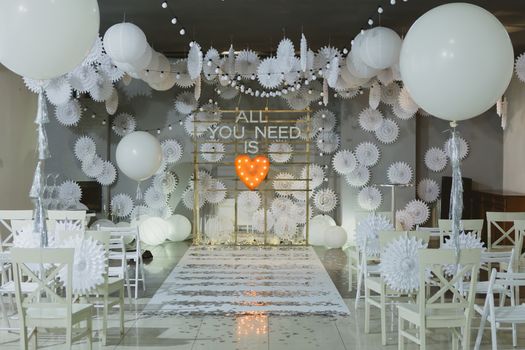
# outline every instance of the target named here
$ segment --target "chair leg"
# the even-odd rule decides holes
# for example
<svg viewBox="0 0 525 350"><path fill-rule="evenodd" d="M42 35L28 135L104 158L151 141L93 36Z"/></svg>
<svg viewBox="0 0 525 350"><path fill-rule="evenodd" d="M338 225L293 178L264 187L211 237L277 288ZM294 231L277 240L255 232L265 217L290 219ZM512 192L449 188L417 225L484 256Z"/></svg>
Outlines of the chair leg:
<svg viewBox="0 0 525 350"><path fill-rule="evenodd" d="M425 350L426 348L426 328L425 324L421 324L420 326L419 324L419 334L420 348L421 350Z"/></svg>
<svg viewBox="0 0 525 350"><path fill-rule="evenodd" d="M359 270L357 272L357 286L356 295L355 306L356 310L359 304L359 300L361 296L362 278L363 280L362 272L363 271Z"/></svg>
<svg viewBox="0 0 525 350"><path fill-rule="evenodd" d="M495 315L490 315L491 331L491 335L492 349L497 349L497 326L495 318Z"/></svg>
<svg viewBox="0 0 525 350"><path fill-rule="evenodd" d="M487 306L485 306L483 312L480 323L476 339L475 343L474 350L479 350L481 343L485 326L485 325L487 318ZM485 303L485 305L488 305L488 303Z"/></svg>
<svg viewBox="0 0 525 350"><path fill-rule="evenodd" d="M71 349L72 347L72 326L73 325L69 324L66 329L66 349Z"/></svg>
<svg viewBox="0 0 525 350"><path fill-rule="evenodd" d="M120 315L120 335L123 336L124 334L124 309L125 305L124 300L124 286L122 286L122 287L119 294L120 295L119 299Z"/></svg>
<svg viewBox="0 0 525 350"><path fill-rule="evenodd" d="M135 286L134 284L135 291L134 291L135 293L134 298L135 296L135 301L138 297L138 292L139 274L139 259L136 259L135 262Z"/></svg>
<svg viewBox="0 0 525 350"><path fill-rule="evenodd" d="M133 297L131 291L131 287L129 275L128 269L126 268L124 275L125 282L126 284L128 299L129 305L132 306L133 302L132 304Z"/></svg>
<svg viewBox="0 0 525 350"><path fill-rule="evenodd" d="M351 255L350 257L351 252L349 252L348 263L348 290L350 293L353 289L353 269Z"/></svg>
<svg viewBox="0 0 525 350"><path fill-rule="evenodd" d="M9 318L7 313L6 306L4 303L3 297L1 293L0 296L0 307L2 312L2 316L5 321L8 328L12 327L10 325L10 323Z"/></svg>
<svg viewBox="0 0 525 350"><path fill-rule="evenodd" d="M458 338L454 331L452 331L452 350L458 350Z"/></svg>
<svg viewBox="0 0 525 350"><path fill-rule="evenodd" d="M471 348L471 323L469 322L466 323L468 324L464 327L462 335L462 349L465 350L470 350Z"/></svg>
<svg viewBox="0 0 525 350"><path fill-rule="evenodd" d="M398 317L398 350L404 350L405 348L405 342L404 337L402 334L402 333L404 330L404 320L399 314Z"/></svg>
<svg viewBox="0 0 525 350"><path fill-rule="evenodd" d="M143 260L141 255L139 255L139 259L140 263L139 266L141 274L143 289L144 292L146 290L145 273L145 272Z"/></svg>
<svg viewBox="0 0 525 350"><path fill-rule="evenodd" d="M107 345L107 330L109 307L109 296L106 292L104 295L103 318L102 331L102 339L103 345Z"/></svg>
<svg viewBox="0 0 525 350"><path fill-rule="evenodd" d="M369 334L370 332L370 305L369 301L370 297L370 290L371 289L367 288L367 285L365 281L365 327L365 334Z"/></svg>
<svg viewBox="0 0 525 350"><path fill-rule="evenodd" d="M386 338L386 295L385 297L386 290L382 289L381 292L380 298L380 302L381 308L380 307L381 321L381 337L382 345L385 346L387 341Z"/></svg>
<svg viewBox="0 0 525 350"><path fill-rule="evenodd" d="M514 322L512 325L512 333L513 347L517 347L517 326Z"/></svg>
<svg viewBox="0 0 525 350"><path fill-rule="evenodd" d="M92 322L92 318L90 317L86 320L87 326L87 334L88 350L92 350L93 335Z"/></svg>

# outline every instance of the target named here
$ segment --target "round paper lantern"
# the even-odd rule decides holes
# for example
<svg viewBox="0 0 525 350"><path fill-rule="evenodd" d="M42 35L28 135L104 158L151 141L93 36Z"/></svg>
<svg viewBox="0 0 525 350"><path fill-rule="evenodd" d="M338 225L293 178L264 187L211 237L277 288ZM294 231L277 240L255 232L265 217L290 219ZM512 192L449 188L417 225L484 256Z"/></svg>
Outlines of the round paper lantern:
<svg viewBox="0 0 525 350"><path fill-rule="evenodd" d="M434 8L418 19L412 26L406 36L401 49L400 62L401 75L404 83L415 102L427 112L439 118L452 121L458 121L475 117L492 107L505 91L512 77L514 56L512 44L505 28L492 14L480 7L465 3L451 3Z"/></svg>
<svg viewBox="0 0 525 350"><path fill-rule="evenodd" d="M152 84L159 84L163 81L166 76L170 71L171 66L169 60L162 54L156 52L156 58L154 61L153 57L150 64L146 69L143 74L143 78L147 83Z"/></svg>
<svg viewBox="0 0 525 350"><path fill-rule="evenodd" d="M378 70L368 66L364 63L360 57L359 53L352 51L348 55L346 60L347 68L352 75L358 78L367 79L371 78L377 74Z"/></svg>
<svg viewBox="0 0 525 350"><path fill-rule="evenodd" d="M139 223L139 235L141 241L148 245L155 246L161 244L165 241L169 231L169 226L167 222L163 219L156 217L151 217Z"/></svg>
<svg viewBox="0 0 525 350"><path fill-rule="evenodd" d="M0 5L0 63L19 75L35 79L50 79L69 72L82 62L89 53L98 34L100 18L97 0L1 0Z"/></svg>
<svg viewBox="0 0 525 350"><path fill-rule="evenodd" d="M183 241L190 237L192 228L191 222L184 216L176 214L178 215L173 215L164 221L168 222L169 229L167 235L167 239L171 241Z"/></svg>
<svg viewBox="0 0 525 350"><path fill-rule="evenodd" d="M398 34L391 29L384 27L375 27L375 28L368 30L365 34L359 50L360 57L365 64L372 68L380 70L388 68L399 61L399 57L401 48L402 41Z"/></svg>
<svg viewBox="0 0 525 350"><path fill-rule="evenodd" d="M322 220L323 220L330 226L335 226L336 224L335 220L330 216L328 215L322 214L320 214L315 216L311 219Z"/></svg>
<svg viewBox="0 0 525 350"><path fill-rule="evenodd" d="M116 24L110 27L106 32L103 39L103 42L106 53L110 56L113 61L118 62L131 64L139 60L145 53L149 46L145 35L141 29L132 23L127 22Z"/></svg>
<svg viewBox="0 0 525 350"><path fill-rule="evenodd" d="M330 226L325 229L324 235L324 244L329 248L339 248L343 247L347 240L347 233L345 229L340 226Z"/></svg>
<svg viewBox="0 0 525 350"><path fill-rule="evenodd" d="M160 166L162 161L162 150L159 141L149 133L141 131L136 131L125 136L119 143L116 150L116 159L119 169L128 177L136 181L142 181L147 179L156 173Z"/></svg>

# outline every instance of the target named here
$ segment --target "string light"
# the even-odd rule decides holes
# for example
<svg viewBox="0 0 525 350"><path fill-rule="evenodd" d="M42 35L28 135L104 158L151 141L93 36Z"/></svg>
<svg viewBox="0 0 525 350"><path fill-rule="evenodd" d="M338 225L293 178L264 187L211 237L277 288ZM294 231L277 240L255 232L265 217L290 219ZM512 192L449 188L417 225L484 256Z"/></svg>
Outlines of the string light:
<svg viewBox="0 0 525 350"><path fill-rule="evenodd" d="M164 9L168 8L168 5L166 1L164 1L161 3L161 7Z"/></svg>

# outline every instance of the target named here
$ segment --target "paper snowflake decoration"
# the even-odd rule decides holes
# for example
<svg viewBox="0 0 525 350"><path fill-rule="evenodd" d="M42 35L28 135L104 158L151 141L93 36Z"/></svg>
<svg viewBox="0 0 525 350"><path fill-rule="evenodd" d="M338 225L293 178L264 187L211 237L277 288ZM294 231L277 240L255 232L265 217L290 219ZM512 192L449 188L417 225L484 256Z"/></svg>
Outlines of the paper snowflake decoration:
<svg viewBox="0 0 525 350"><path fill-rule="evenodd" d="M275 175L273 182L273 186L279 196L287 197L287 196L292 196L293 192L288 190L292 189L293 181L295 178L292 174L284 172L282 172Z"/></svg>
<svg viewBox="0 0 525 350"><path fill-rule="evenodd" d="M518 78L521 82L525 82L525 54L522 54L516 58L515 65L515 72Z"/></svg>
<svg viewBox="0 0 525 350"><path fill-rule="evenodd" d="M164 218L162 219L167 219L173 215L173 210L167 203L166 206L165 206L161 208L149 208L150 214L150 216Z"/></svg>
<svg viewBox="0 0 525 350"><path fill-rule="evenodd" d="M201 156L205 161L212 162L218 162L223 159L225 150L225 147L223 143L214 142L212 143L204 143L200 145Z"/></svg>
<svg viewBox="0 0 525 350"><path fill-rule="evenodd" d="M242 79L246 80L251 79L251 77L256 75L258 66L260 62L257 53L252 50L243 50L239 52L235 61L235 69L236 73L240 75Z"/></svg>
<svg viewBox="0 0 525 350"><path fill-rule="evenodd" d="M313 190L311 186L310 187L309 191L307 191L307 181L301 180L297 179L299 180L293 181L292 182L291 188L295 191L291 191L292 193L291 192L292 197L298 201L306 201L307 195L311 196Z"/></svg>
<svg viewBox="0 0 525 350"><path fill-rule="evenodd" d="M293 205L294 204L292 200L286 197L277 197L273 199L270 207L275 217L276 217L283 214L281 213L286 213L290 212Z"/></svg>
<svg viewBox="0 0 525 350"><path fill-rule="evenodd" d="M419 198L425 202L432 203L436 201L439 197L440 192L440 188L437 182L431 179L427 178L420 181L417 188L417 193Z"/></svg>
<svg viewBox="0 0 525 350"><path fill-rule="evenodd" d="M386 104L392 106L398 101L398 97L401 90L401 89L397 83L393 82L385 86L381 89L381 101Z"/></svg>
<svg viewBox="0 0 525 350"><path fill-rule="evenodd" d="M190 49L188 54L187 63L187 68L190 78L193 80L197 79L200 75L202 71L203 65L203 54L200 45L194 41L190 43Z"/></svg>
<svg viewBox="0 0 525 350"><path fill-rule="evenodd" d="M82 195L82 191L80 186L76 182L68 180L62 183L58 188L58 198L63 202L70 204L80 201Z"/></svg>
<svg viewBox="0 0 525 350"><path fill-rule="evenodd" d="M87 93L96 84L98 77L96 70L93 66L79 65L72 71L68 75L68 79L70 84L73 89L79 93Z"/></svg>
<svg viewBox="0 0 525 350"><path fill-rule="evenodd" d="M72 88L66 76L62 76L57 78L51 79L48 83L45 88L45 92L46 96L50 103L56 106L62 105L66 103L71 99L72 93Z"/></svg>
<svg viewBox="0 0 525 350"><path fill-rule="evenodd" d="M260 209L256 211L255 211L252 217L252 225L255 231L262 233L265 232L265 231L270 231L273 227L275 220L273 213L270 210L266 211L266 230L265 229L265 213L264 209Z"/></svg>
<svg viewBox="0 0 525 350"><path fill-rule="evenodd" d="M372 84L369 90L369 105L374 111L378 108L381 98L381 86L380 84L376 82L377 83Z"/></svg>
<svg viewBox="0 0 525 350"><path fill-rule="evenodd" d="M339 72L339 66L338 62L334 67L334 59L338 60L341 56L341 52L337 48L329 46L326 46L321 48L316 56L315 64L316 68L320 69L322 76L326 78L329 76L337 75Z"/></svg>
<svg viewBox="0 0 525 350"><path fill-rule="evenodd" d="M97 102L103 102L110 98L114 90L113 84L109 78L102 72L98 72L96 81L94 85L90 87L89 92L92 99Z"/></svg>
<svg viewBox="0 0 525 350"><path fill-rule="evenodd" d="M361 208L368 211L374 211L378 209L382 202L382 195L379 189L374 186L368 186L361 189L358 194L358 203Z"/></svg>
<svg viewBox="0 0 525 350"><path fill-rule="evenodd" d="M268 151L271 161L278 163L285 163L291 160L293 152L293 148L292 148L291 144L283 142L276 143L269 144Z"/></svg>
<svg viewBox="0 0 525 350"><path fill-rule="evenodd" d="M184 115L187 115L191 113L196 110L198 106L198 102L195 98L193 93L187 91L179 94L176 98L174 104L176 110L180 113Z"/></svg>
<svg viewBox="0 0 525 350"><path fill-rule="evenodd" d="M105 161L104 163L103 161L103 168L101 174L96 177L97 182L101 184L103 186L107 186L111 185L116 181L117 173L115 166L110 162L109 161Z"/></svg>
<svg viewBox="0 0 525 350"><path fill-rule="evenodd" d="M357 89L351 89L343 91L338 91L337 96L343 99L351 99L359 95L359 90Z"/></svg>
<svg viewBox="0 0 525 350"><path fill-rule="evenodd" d="M121 81L119 84L119 90L123 91L128 100L131 100L135 98L140 96L145 97L152 97L152 88L145 82L141 80L137 79L133 79L127 86Z"/></svg>
<svg viewBox="0 0 525 350"><path fill-rule="evenodd" d="M150 216L153 214L153 210L150 208L144 205L135 205L135 206L132 211L131 216L132 220L139 219L142 217L145 217Z"/></svg>
<svg viewBox="0 0 525 350"><path fill-rule="evenodd" d="M326 109L322 109L314 113L311 124L311 135L315 135L322 132L327 131L333 131L335 128L337 122L336 117L334 113Z"/></svg>
<svg viewBox="0 0 525 350"><path fill-rule="evenodd" d="M313 208L310 206L308 206L308 216L307 213L307 209L306 202L304 201L300 201L296 203L295 202L292 208L291 213L289 214L294 221L301 225L306 224L307 218L311 219L313 215Z"/></svg>
<svg viewBox="0 0 525 350"><path fill-rule="evenodd" d="M84 174L89 177L92 178L96 178L101 175L104 170L104 162L99 156L95 155L95 156L86 159L82 161L81 168Z"/></svg>
<svg viewBox="0 0 525 350"><path fill-rule="evenodd" d="M401 225L402 230L409 231L413 229L415 225L413 216L408 211L404 210L397 210L395 216L396 225L397 224Z"/></svg>
<svg viewBox="0 0 525 350"><path fill-rule="evenodd" d="M203 71L206 81L212 82L219 76L220 72L220 68L222 65L222 60L218 52L215 48L211 47L206 53L204 57L203 66Z"/></svg>
<svg viewBox="0 0 525 350"><path fill-rule="evenodd" d="M379 128L375 130L375 135L377 139L381 142L385 144L390 144L396 141L398 137L399 133L399 127L395 121L391 119L385 118Z"/></svg>
<svg viewBox="0 0 525 350"><path fill-rule="evenodd" d="M396 291L404 294L417 292L419 289L419 264L418 257L419 249L423 249L428 246L424 241L413 237L401 237L390 242L381 254L380 269L381 275L388 287Z"/></svg>
<svg viewBox="0 0 525 350"><path fill-rule="evenodd" d="M175 84L181 88L187 88L192 87L195 83L194 79L192 79L188 70L188 64L186 59L182 59L175 62L172 66L172 70L175 74Z"/></svg>
<svg viewBox="0 0 525 350"><path fill-rule="evenodd" d="M485 244L476 234L470 233L461 232L459 235L459 247L461 250L466 249L480 249L484 252L486 249ZM442 246L442 249L456 249L456 241L454 237L446 238ZM449 276L454 276L458 270L458 265L453 265L445 265L443 268L444 272ZM470 272L465 274L466 277L470 276ZM459 269L460 271L462 268L460 264Z"/></svg>
<svg viewBox="0 0 525 350"><path fill-rule="evenodd" d="M214 179L213 178L209 186L207 187L205 193L204 191L204 196L206 201L213 204L217 204L221 203L226 199L227 195L226 187L224 183L218 180Z"/></svg>
<svg viewBox="0 0 525 350"><path fill-rule="evenodd" d="M158 208L163 208L167 203L167 198L166 194L158 190L153 186L147 189L144 196L144 200L147 206L151 208L157 209Z"/></svg>
<svg viewBox="0 0 525 350"><path fill-rule="evenodd" d="M153 180L153 187L158 191L163 193L167 195L171 193L176 189L178 182L177 176L170 172L163 172L163 173L156 175Z"/></svg>
<svg viewBox="0 0 525 350"><path fill-rule="evenodd" d="M189 187L183 192L182 197L182 201L185 207L191 210L195 209L194 208L194 191L192 187ZM198 201L199 207L200 208L202 208L206 202L203 191L199 191Z"/></svg>
<svg viewBox="0 0 525 350"><path fill-rule="evenodd" d="M275 235L279 238L283 240L291 240L297 233L297 223L292 217L288 216L276 216L275 221L273 227L273 231Z"/></svg>
<svg viewBox="0 0 525 350"><path fill-rule="evenodd" d="M320 132L317 138L316 144L318 149L323 153L331 154L335 152L339 148L340 142L340 136L332 131L323 131L325 132Z"/></svg>
<svg viewBox="0 0 525 350"><path fill-rule="evenodd" d="M71 126L76 126L80 120L82 113L80 105L77 99L72 99L62 105L56 106L55 112L55 116L58 122L63 125L68 127Z"/></svg>
<svg viewBox="0 0 525 350"><path fill-rule="evenodd" d="M163 152L163 158L166 163L171 164L178 162L181 158L183 152L181 144L175 139L168 139L161 142L162 154Z"/></svg>
<svg viewBox="0 0 525 350"><path fill-rule="evenodd" d="M376 165L379 160L380 154L379 148L374 144L370 142L361 142L356 148L355 153L358 163L364 166L369 167Z"/></svg>
<svg viewBox="0 0 525 350"><path fill-rule="evenodd" d="M334 156L332 160L332 164L334 169L338 174L342 175L346 175L350 173L356 169L357 165L357 159L351 151L347 150L339 150Z"/></svg>
<svg viewBox="0 0 525 350"><path fill-rule="evenodd" d="M279 86L283 82L284 78L284 73L278 59L273 57L262 60L257 69L257 77L259 82L264 88L269 89L273 89Z"/></svg>
<svg viewBox="0 0 525 350"><path fill-rule="evenodd" d="M426 167L430 170L435 172L439 172L443 170L447 164L448 160L446 153L441 149L433 147L426 152L424 160Z"/></svg>
<svg viewBox="0 0 525 350"><path fill-rule="evenodd" d="M338 198L336 194L332 189L328 188L324 188L316 191L314 195L314 204L316 208L320 211L325 213L333 211L336 207L338 203Z"/></svg>
<svg viewBox="0 0 525 350"><path fill-rule="evenodd" d="M306 140L311 139L314 135L314 134L310 126L310 130L308 130L309 128L309 124L308 120L306 116L303 116L296 121L295 125L299 130L299 136L302 140Z"/></svg>
<svg viewBox="0 0 525 350"><path fill-rule="evenodd" d="M121 113L113 119L112 125L112 129L115 134L122 137L127 135L135 131L136 127L136 123L135 119L131 114L127 113Z"/></svg>
<svg viewBox="0 0 525 350"><path fill-rule="evenodd" d="M459 145L459 154L460 160L464 160L468 155L469 151L469 147L467 142L464 138L460 137L458 137ZM451 154L452 138L449 138L445 143L443 149L448 158L451 158Z"/></svg>
<svg viewBox="0 0 525 350"><path fill-rule="evenodd" d="M294 46L291 40L287 38L283 38L280 42L277 49L277 56L276 58L279 66L282 72L286 73L290 71L293 66L293 62L295 58L295 51Z"/></svg>
<svg viewBox="0 0 525 350"><path fill-rule="evenodd" d="M240 193L237 197L237 202L238 207L247 212L251 213L256 211L260 208L262 201L259 192L253 191L246 191Z"/></svg>
<svg viewBox="0 0 525 350"><path fill-rule="evenodd" d="M409 164L401 161L399 162L392 163L389 167L387 171L387 175L388 179L391 184L407 184L411 181L413 172Z"/></svg>
<svg viewBox="0 0 525 350"><path fill-rule="evenodd" d="M301 179L311 179L310 184L310 189L314 189L318 187L323 184L325 176L325 173L322 167L316 164L310 164L309 167L309 174L306 165L301 171Z"/></svg>
<svg viewBox="0 0 525 350"><path fill-rule="evenodd" d="M288 85L294 86L299 80L301 75L300 62L299 58L293 57L291 60L292 65L290 70L284 74L284 82Z"/></svg>
<svg viewBox="0 0 525 350"><path fill-rule="evenodd" d="M399 107L408 114L413 115L419 110L419 107L414 101L410 95L406 87L403 87L400 92L398 98Z"/></svg>
<svg viewBox="0 0 525 350"><path fill-rule="evenodd" d="M107 54L102 54L99 59L99 70L100 70L114 83L119 81L124 78L125 74L126 73L118 68Z"/></svg>
<svg viewBox="0 0 525 350"><path fill-rule="evenodd" d="M74 248L74 257L72 288L73 292L77 295L85 295L104 282L104 275L106 272L106 253L104 247L92 238L84 239L80 234L69 238L60 243L59 248ZM63 268L58 274L59 279L66 285L71 282L67 278L67 268Z"/></svg>
<svg viewBox="0 0 525 350"><path fill-rule="evenodd" d="M365 218L358 222L356 229L356 236L355 234L356 244L360 250L365 253L368 257L377 257L380 255L379 232L382 231L395 230L389 219L381 215L371 214Z"/></svg>
<svg viewBox="0 0 525 350"><path fill-rule="evenodd" d="M33 93L37 93L38 94L41 90L45 90L45 88L49 82L49 80L38 80L25 77L23 77L23 80L25 87Z"/></svg>
<svg viewBox="0 0 525 350"><path fill-rule="evenodd" d="M80 234L84 234L84 227L82 221L72 220L65 219L67 220L58 220L55 222L54 233L57 236L58 233L70 231L76 231Z"/></svg>
<svg viewBox="0 0 525 350"><path fill-rule="evenodd" d="M420 200L412 200L406 205L405 210L413 217L415 225L420 225L425 223L429 219L430 215L430 211L427 204Z"/></svg>
<svg viewBox="0 0 525 350"><path fill-rule="evenodd" d="M134 203L131 197L128 194L120 193L113 196L111 200L110 205L112 215L120 218L124 218L129 216L132 212L134 207Z"/></svg>
<svg viewBox="0 0 525 350"><path fill-rule="evenodd" d="M358 165L354 171L353 171L349 174L345 176L346 181L350 186L358 188L361 187L365 186L370 180L370 175L371 177L370 171L368 168L363 165Z"/></svg>
<svg viewBox="0 0 525 350"><path fill-rule="evenodd" d="M406 120L410 119L415 116L417 111L413 113L409 112L405 111L407 110L402 109L398 102L396 101L392 107L393 114L398 118L402 120Z"/></svg>
<svg viewBox="0 0 525 350"><path fill-rule="evenodd" d="M206 170L200 169L197 174L197 176L198 186L201 191L205 191L213 185L214 180L210 173ZM190 183L190 187L194 187L194 174L191 175Z"/></svg>

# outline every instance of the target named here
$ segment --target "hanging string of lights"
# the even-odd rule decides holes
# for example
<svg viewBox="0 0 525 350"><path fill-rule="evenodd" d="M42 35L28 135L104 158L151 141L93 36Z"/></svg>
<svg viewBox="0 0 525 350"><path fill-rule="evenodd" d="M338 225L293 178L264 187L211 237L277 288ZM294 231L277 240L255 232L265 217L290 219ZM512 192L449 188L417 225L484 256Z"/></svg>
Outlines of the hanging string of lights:
<svg viewBox="0 0 525 350"><path fill-rule="evenodd" d="M171 6L168 2L168 1L165 0L161 2L161 7L169 12L171 16L170 15L170 20L171 24L176 25L178 24L181 25L179 32L180 35L183 36L186 34L186 30L182 25L180 22L179 18L177 17L175 12Z"/></svg>

